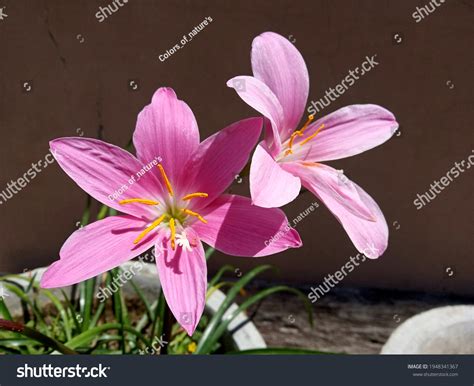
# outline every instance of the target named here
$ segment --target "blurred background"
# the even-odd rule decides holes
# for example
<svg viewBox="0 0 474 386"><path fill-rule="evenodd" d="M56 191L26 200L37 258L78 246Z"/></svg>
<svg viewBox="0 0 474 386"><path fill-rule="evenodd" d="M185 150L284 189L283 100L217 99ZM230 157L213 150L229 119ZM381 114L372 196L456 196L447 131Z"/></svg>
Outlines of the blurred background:
<svg viewBox="0 0 474 386"><path fill-rule="evenodd" d="M467 169L427 205L418 211L413 201L459 162L472 155L473 2L450 0L417 22L413 13L426 4L421 1L296 1L292 0L194 1L127 1L101 22L96 13L113 2L92 0L86 2L1 0L0 41L1 52L0 69L0 192L24 174L34 162L46 158L49 140L67 135L99 138L124 147L132 135L137 115L158 87L169 86L194 110L203 139L231 122L257 114L224 85L234 75L251 74L249 54L253 37L269 29L289 38L304 56L311 78L309 101L323 97L327 89L334 87L367 57L375 56L380 63L319 114L326 114L349 104L376 103L394 112L400 124L400 134L383 145L361 155L331 163L371 194L383 210L390 228L389 250L378 260L365 262L341 282L338 287L376 288L474 296L472 172ZM63 241L76 229L86 202L84 192L53 162L10 199L0 205L0 272L20 272L47 265L56 260ZM229 262L243 272L260 263L271 263L280 269L267 279L315 287L358 253L340 225L322 204L296 225L305 245L301 248L263 259L234 258L217 254L210 263L211 271ZM213 19L191 42L162 62L159 58L208 17ZM317 200L306 192L285 209L290 222ZM248 194L248 179L233 185L231 191Z"/></svg>

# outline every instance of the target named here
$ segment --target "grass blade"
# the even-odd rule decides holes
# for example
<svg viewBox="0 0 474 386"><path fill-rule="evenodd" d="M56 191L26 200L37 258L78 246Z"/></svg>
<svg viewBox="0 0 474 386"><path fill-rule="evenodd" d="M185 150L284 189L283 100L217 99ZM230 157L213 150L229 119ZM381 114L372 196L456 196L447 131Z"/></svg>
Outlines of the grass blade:
<svg viewBox="0 0 474 386"><path fill-rule="evenodd" d="M310 325L313 325L312 312L311 304L305 295L300 290L285 286L277 286L263 290L247 299L234 311L228 316L206 337L206 341L201 345L201 341L200 343L201 353L208 353L214 345L221 337L223 335L234 318L249 307L254 304L277 292L289 292L295 294L302 299L308 312Z"/></svg>
<svg viewBox="0 0 474 386"><path fill-rule="evenodd" d="M45 346L62 353L63 354L71 355L72 354L78 354L76 352L65 345L43 334L38 331L18 323L1 319L0 320L0 328L5 330L19 333L29 338L37 341L41 343Z"/></svg>
<svg viewBox="0 0 474 386"><path fill-rule="evenodd" d="M234 267L230 265L224 265L223 267L219 269L219 270L215 275L209 282L208 284L208 288L210 288L216 285L216 284L226 272L235 271L235 267Z"/></svg>
<svg viewBox="0 0 474 386"><path fill-rule="evenodd" d="M10 321L12 320L12 317L10 312L3 298L4 297L0 297L0 314L2 317L3 318Z"/></svg>
<svg viewBox="0 0 474 386"><path fill-rule="evenodd" d="M208 248L205 253L205 256L206 260L209 260L210 258L214 253L216 251L215 248L209 247Z"/></svg>
<svg viewBox="0 0 474 386"><path fill-rule="evenodd" d="M73 349L80 347L86 346L90 342L96 338L100 339L101 334L107 331L112 330L124 330L140 339L146 346L151 346L150 341L142 334L132 328L123 325L119 323L107 323L88 330L75 337L71 340L65 344ZM123 339L121 335L119 339Z"/></svg>
<svg viewBox="0 0 474 386"><path fill-rule="evenodd" d="M82 323L82 331L87 330L90 326L94 297L94 292L96 285L96 278L92 278L85 281L83 289L83 297L80 302L83 304L82 315L83 322Z"/></svg>
<svg viewBox="0 0 474 386"><path fill-rule="evenodd" d="M208 341L211 336L217 328L223 316L228 308L232 303L240 290L258 275L263 272L272 268L270 265L263 265L255 268L246 274L235 283L228 292L223 302L210 321L200 340L197 348L195 354L204 354L212 345Z"/></svg>

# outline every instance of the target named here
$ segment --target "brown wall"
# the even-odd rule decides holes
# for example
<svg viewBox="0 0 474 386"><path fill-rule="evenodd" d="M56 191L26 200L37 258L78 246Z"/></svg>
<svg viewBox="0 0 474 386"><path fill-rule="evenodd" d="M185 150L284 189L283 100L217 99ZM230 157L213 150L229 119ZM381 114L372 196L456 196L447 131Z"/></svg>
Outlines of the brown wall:
<svg viewBox="0 0 474 386"><path fill-rule="evenodd" d="M105 140L124 146L133 132L137 113L149 101L154 90L163 85L171 86L194 109L203 138L233 121L256 114L224 85L231 76L250 73L249 51L252 38L264 31L271 30L292 38L306 59L311 79L310 99L319 99L329 87L333 87L367 56L376 54L380 64L322 112L327 113L345 105L356 103L377 103L393 111L401 124L401 134L382 146L359 156L333 163L372 195L383 209L391 230L389 250L379 260L366 263L344 280L343 285L448 291L473 294L472 278L474 274L472 233L472 170L464 172L430 204L418 212L413 203L416 194L427 191L431 182L442 177L455 163L473 154L472 118L473 50L472 2L450 0L418 24L411 16L417 6L425 5L429 1L265 1L261 0L229 1L131 1L101 24L94 16L98 9L112 1L42 1L4 0L1 4L8 17L0 22L0 123L1 137L0 190L27 171L31 163L46 157L49 139L81 133L96 138L100 130ZM53 163L18 194L0 207L0 271L25 270L55 261L62 242L74 229L84 206L84 193ZM324 276L337 270L356 251L335 218L321 205L313 214L298 225L305 247L262 260L255 260L218 256L212 261L213 268L230 260L243 271L260 262L270 262L281 268L278 279L318 284ZM157 57L174 45L208 15L214 20L183 49L163 63ZM314 199L307 192L285 209L291 220ZM138 91L130 91L129 80L138 80ZM21 88L25 80L32 83L32 91L26 92ZM445 272L449 266L455 272L451 277ZM396 44L396 33L402 36L401 43Z"/></svg>

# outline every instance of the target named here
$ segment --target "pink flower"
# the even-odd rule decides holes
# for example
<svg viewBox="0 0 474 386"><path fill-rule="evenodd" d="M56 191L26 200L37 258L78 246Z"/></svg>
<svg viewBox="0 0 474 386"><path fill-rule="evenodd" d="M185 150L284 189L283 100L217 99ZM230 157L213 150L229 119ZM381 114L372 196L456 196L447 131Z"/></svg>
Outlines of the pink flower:
<svg viewBox="0 0 474 386"><path fill-rule="evenodd" d="M390 138L398 127L394 114L377 105L353 105L342 108L312 123L314 118L311 114L301 129L296 130L304 112L309 90L309 80L307 68L301 54L289 41L276 33L266 32L255 38L252 45L251 60L254 77L238 76L228 81L227 85L234 88L243 100L266 117L270 123L270 129L266 131L266 140L259 144L253 156L250 174L250 189L253 203L263 207L277 207L287 204L297 197L302 185L318 197L338 219L359 251L372 258L378 258L385 250L388 243L388 228L382 212L374 200L361 188L338 171L319 162L334 160L358 154L381 144Z"/></svg>
<svg viewBox="0 0 474 386"><path fill-rule="evenodd" d="M41 286L45 288L66 286L88 279L116 267L155 246L156 264L162 287L169 306L177 320L191 336L203 312L207 287L207 270L202 241L227 254L241 256L263 256L302 246L296 230L287 230L287 220L282 210L261 208L252 205L250 199L235 195L223 194L246 163L261 133L262 118L251 118L234 123L200 143L199 132L195 117L187 104L178 99L172 89L162 87L154 95L151 103L139 114L133 140L137 153L137 158L120 148L95 139L75 138L63 138L54 140L49 144L60 166L80 187L97 200L124 213L95 222L75 232L69 237L60 250L60 260L53 263L43 275ZM137 172L154 160L156 165L143 174ZM125 192L117 201L111 194L120 189ZM273 243L265 242L279 232L283 236Z"/></svg>

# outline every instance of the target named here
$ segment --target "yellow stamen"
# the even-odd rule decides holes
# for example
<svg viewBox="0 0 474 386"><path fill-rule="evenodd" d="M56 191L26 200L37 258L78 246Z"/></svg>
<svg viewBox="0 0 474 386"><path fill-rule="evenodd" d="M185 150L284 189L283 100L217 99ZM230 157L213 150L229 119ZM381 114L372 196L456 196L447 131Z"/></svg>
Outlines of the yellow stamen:
<svg viewBox="0 0 474 386"><path fill-rule="evenodd" d="M197 217L201 222L206 223L207 223L207 219L206 221L199 213L195 212L192 211L187 209L183 209L184 213L185 213L192 216Z"/></svg>
<svg viewBox="0 0 474 386"><path fill-rule="evenodd" d="M175 223L175 219L173 218L171 218L169 222L169 226L171 231L171 247L174 251L175 249L175 238L176 234Z"/></svg>
<svg viewBox="0 0 474 386"><path fill-rule="evenodd" d="M296 130L290 137L289 143L288 145L288 149L285 153L284 156L286 156L293 153L292 151L292 147L296 136L300 136L301 137L308 126L314 118L314 114L310 114L312 115L309 115L307 120L306 122L300 130Z"/></svg>
<svg viewBox="0 0 474 386"><path fill-rule="evenodd" d="M323 129L325 125L323 123L314 133L298 144L303 145L308 142L312 139Z"/></svg>
<svg viewBox="0 0 474 386"><path fill-rule="evenodd" d="M138 244L147 234L155 228L165 219L166 215L163 215L156 220L148 227L135 239L134 244Z"/></svg>
<svg viewBox="0 0 474 386"><path fill-rule="evenodd" d="M314 119L314 115L312 114L308 116L308 119L301 129L299 130L302 134L308 126L312 121Z"/></svg>
<svg viewBox="0 0 474 386"><path fill-rule="evenodd" d="M295 136L302 136L303 134L303 132L299 130L297 131L295 131L291 136L289 142L289 149L291 149L295 138L297 137Z"/></svg>
<svg viewBox="0 0 474 386"><path fill-rule="evenodd" d="M208 194L207 193L197 192L195 193L189 194L183 197L182 199L183 201L190 200L193 198L198 197L208 198Z"/></svg>
<svg viewBox="0 0 474 386"><path fill-rule="evenodd" d="M159 202L151 200L145 199L134 198L132 199L127 199L119 201L119 204L122 205L130 203L141 203L147 205L158 205L159 203Z"/></svg>
<svg viewBox="0 0 474 386"><path fill-rule="evenodd" d="M172 195L173 197L173 191L169 180L164 170L164 169L161 164L158 164L157 166L159 169L161 173L166 186L171 197Z"/></svg>

